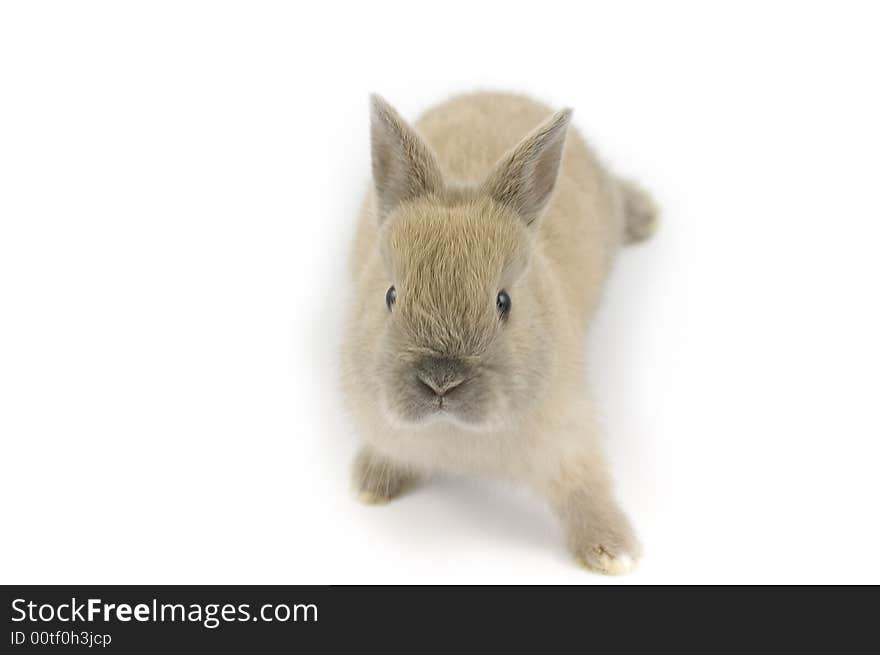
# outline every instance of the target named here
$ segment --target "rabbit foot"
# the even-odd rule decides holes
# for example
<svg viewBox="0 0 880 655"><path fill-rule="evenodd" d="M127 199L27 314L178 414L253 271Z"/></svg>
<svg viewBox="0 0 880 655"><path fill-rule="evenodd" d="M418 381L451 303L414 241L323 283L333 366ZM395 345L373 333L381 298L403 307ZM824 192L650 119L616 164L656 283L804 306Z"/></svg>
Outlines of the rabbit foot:
<svg viewBox="0 0 880 655"><path fill-rule="evenodd" d="M563 509L563 519L567 529L570 549L579 563L586 568L599 573L614 575L628 573L635 569L642 552L641 546L627 517L608 492L603 493L594 488L591 492L583 492L572 494Z"/></svg>
<svg viewBox="0 0 880 655"><path fill-rule="evenodd" d="M632 572L637 566L638 558L625 551L611 550L600 544L594 544L582 548L576 555L577 562L583 567L591 571L609 575L622 575Z"/></svg>
<svg viewBox="0 0 880 655"><path fill-rule="evenodd" d="M393 498L386 496L377 494L367 491L361 491L358 495L358 500L362 503L368 505L374 505L379 506L387 504Z"/></svg>
<svg viewBox="0 0 880 655"><path fill-rule="evenodd" d="M383 505L404 492L412 486L417 479L415 474L377 453L368 446L364 446L355 458L353 470L354 484L359 500L365 504L374 505Z"/></svg>

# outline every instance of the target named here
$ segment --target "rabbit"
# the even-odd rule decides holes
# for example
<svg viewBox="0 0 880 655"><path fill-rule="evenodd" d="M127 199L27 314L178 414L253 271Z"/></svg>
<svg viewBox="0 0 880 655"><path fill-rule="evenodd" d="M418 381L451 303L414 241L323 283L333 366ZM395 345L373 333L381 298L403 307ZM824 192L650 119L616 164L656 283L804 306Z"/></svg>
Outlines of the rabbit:
<svg viewBox="0 0 880 655"><path fill-rule="evenodd" d="M342 346L342 387L355 426L364 441L352 467L356 492L367 503L386 503L425 477L440 474L482 474L523 484L545 497L562 521L572 553L585 568L611 575L633 570L641 554L641 545L614 495L585 374L585 333L608 271L620 245L645 240L654 231L658 212L650 196L632 183L613 176L600 165L580 135L570 125L572 110L556 111L521 95L482 92L457 96L429 110L412 127L382 97L371 95L372 188L363 204L351 256L354 290Z"/></svg>

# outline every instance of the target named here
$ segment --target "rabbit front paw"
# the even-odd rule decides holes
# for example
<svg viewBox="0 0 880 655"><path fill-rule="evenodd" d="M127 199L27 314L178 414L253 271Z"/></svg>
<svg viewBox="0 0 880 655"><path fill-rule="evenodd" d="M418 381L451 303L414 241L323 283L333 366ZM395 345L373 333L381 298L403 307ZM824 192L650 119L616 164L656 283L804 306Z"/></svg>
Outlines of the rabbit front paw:
<svg viewBox="0 0 880 655"><path fill-rule="evenodd" d="M634 570L642 553L642 548L626 516L609 496L603 499L581 496L576 510L569 513L566 517L566 521L570 547L577 561L586 568L595 572L612 575L618 575L628 573Z"/></svg>
<svg viewBox="0 0 880 655"><path fill-rule="evenodd" d="M375 452L371 447L365 445L355 459L353 469L353 480L358 499L365 504L376 505L381 505L385 504L411 487L416 481L416 475Z"/></svg>
<svg viewBox="0 0 880 655"><path fill-rule="evenodd" d="M638 561L638 556L625 549L610 548L602 544L585 544L575 552L576 559L580 565L589 570L608 575L620 575L629 573L636 569Z"/></svg>

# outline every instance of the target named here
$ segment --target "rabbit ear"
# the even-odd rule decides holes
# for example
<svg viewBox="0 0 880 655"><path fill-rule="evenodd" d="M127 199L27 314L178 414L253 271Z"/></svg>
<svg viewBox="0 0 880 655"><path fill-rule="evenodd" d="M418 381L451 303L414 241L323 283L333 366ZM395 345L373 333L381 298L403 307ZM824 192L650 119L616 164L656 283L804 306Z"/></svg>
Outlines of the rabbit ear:
<svg viewBox="0 0 880 655"><path fill-rule="evenodd" d="M371 123L372 169L380 220L400 203L425 195L441 192L444 186L441 172L433 152L426 142L403 120L392 106L375 93L371 98Z"/></svg>
<svg viewBox="0 0 880 655"><path fill-rule="evenodd" d="M564 109L553 116L502 157L483 185L483 190L495 200L516 210L529 225L535 223L546 205L555 186L572 109Z"/></svg>

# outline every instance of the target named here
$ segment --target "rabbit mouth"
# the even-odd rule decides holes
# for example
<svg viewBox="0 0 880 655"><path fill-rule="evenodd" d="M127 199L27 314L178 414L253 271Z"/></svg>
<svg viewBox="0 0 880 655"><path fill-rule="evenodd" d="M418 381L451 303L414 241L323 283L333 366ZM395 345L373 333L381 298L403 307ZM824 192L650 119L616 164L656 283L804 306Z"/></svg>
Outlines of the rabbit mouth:
<svg viewBox="0 0 880 655"><path fill-rule="evenodd" d="M455 403L442 396L433 401L431 410L434 415L441 415L448 414L453 412Z"/></svg>
<svg viewBox="0 0 880 655"><path fill-rule="evenodd" d="M390 363L388 367L380 370L379 391L383 412L390 421L401 427L417 428L435 422L451 422L463 427L471 427L487 422L498 403L491 391L490 381L474 363L459 358L432 355L422 357L414 361L400 358Z"/></svg>
<svg viewBox="0 0 880 655"><path fill-rule="evenodd" d="M428 416L438 417L449 414L455 413L455 403L444 397L441 396L428 401Z"/></svg>
<svg viewBox="0 0 880 655"><path fill-rule="evenodd" d="M473 377L454 381L439 389L426 384L412 385L406 392L409 397L399 405L405 417L414 423L431 422L438 420L447 420L460 424L475 424L484 422L488 410L486 392Z"/></svg>

